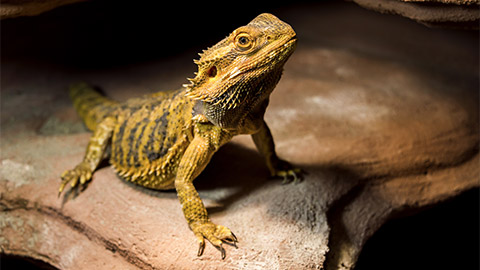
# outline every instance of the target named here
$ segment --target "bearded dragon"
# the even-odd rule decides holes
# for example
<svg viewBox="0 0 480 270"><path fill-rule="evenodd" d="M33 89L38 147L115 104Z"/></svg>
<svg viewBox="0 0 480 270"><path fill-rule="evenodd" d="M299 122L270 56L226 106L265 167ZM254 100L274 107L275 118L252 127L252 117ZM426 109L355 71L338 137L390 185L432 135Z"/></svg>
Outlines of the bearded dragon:
<svg viewBox="0 0 480 270"><path fill-rule="evenodd" d="M203 254L206 239L221 252L222 259L226 258L222 242L236 247L237 238L227 227L213 223L208 216L206 209L192 181L199 175L209 162L213 154L223 145L239 134L251 134L256 147L266 160L266 164L272 176L296 181L301 178L303 172L277 157L272 136L264 118L270 95L281 77L283 66L296 47L296 34L291 26L272 15L266 13L258 16L248 24L237 29L215 45L200 53L200 59L193 62L199 67L190 83L175 91L160 92L133 99L120 103L107 98L85 83L70 86L70 95L77 111L87 127L93 131L83 159L76 167L63 173L59 191L59 196L69 182L72 188L86 185L103 158L107 156L115 171L123 178L144 187L160 190L175 188L185 217L199 244L198 257Z"/></svg>

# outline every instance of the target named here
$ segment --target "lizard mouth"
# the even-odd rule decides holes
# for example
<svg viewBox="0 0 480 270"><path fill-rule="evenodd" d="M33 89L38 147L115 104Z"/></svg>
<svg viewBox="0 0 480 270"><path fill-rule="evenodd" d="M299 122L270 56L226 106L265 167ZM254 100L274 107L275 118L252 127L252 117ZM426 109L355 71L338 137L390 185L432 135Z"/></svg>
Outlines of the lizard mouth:
<svg viewBox="0 0 480 270"><path fill-rule="evenodd" d="M276 56L269 59L271 61L264 61L264 65L271 65L272 60L274 59L278 62L284 63L289 57L293 52L295 49L297 41L297 36L293 35L284 42L278 45L274 48L272 48L272 54Z"/></svg>
<svg viewBox="0 0 480 270"><path fill-rule="evenodd" d="M278 45L276 46L278 47L273 48L272 51L275 51L280 57L285 56L289 57L288 56L293 52L296 45L297 40L297 36L295 35L293 35L282 43Z"/></svg>
<svg viewBox="0 0 480 270"><path fill-rule="evenodd" d="M293 36L288 40L287 40L283 46L286 47L288 47L296 45L297 40L297 36L295 35Z"/></svg>
<svg viewBox="0 0 480 270"><path fill-rule="evenodd" d="M270 53L262 55L253 61L257 61L257 66L251 69L253 70L260 68L269 67L273 67L272 63L284 63L293 52L295 49L297 41L297 36L293 35L284 41L274 47L269 49Z"/></svg>

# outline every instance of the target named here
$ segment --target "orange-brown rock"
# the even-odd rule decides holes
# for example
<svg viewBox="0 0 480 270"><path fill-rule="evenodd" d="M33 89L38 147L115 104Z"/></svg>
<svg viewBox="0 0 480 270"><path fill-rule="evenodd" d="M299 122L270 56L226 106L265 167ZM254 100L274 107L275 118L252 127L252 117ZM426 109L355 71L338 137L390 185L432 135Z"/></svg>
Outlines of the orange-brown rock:
<svg viewBox="0 0 480 270"><path fill-rule="evenodd" d="M145 190L120 180L111 167L105 166L96 173L91 184L80 194L69 194L65 200L57 198L59 175L80 161L90 134L79 127L80 120L75 114L65 89L71 81L85 80L101 86L107 95L121 100L157 90L177 88L193 73L196 48L169 57L110 68L80 68L68 62L54 61L50 58L25 56L44 36L42 32L26 35L11 21L2 25L0 207L0 249L2 253L20 255L39 259L61 269L319 269L352 269L365 242L386 220L445 200L470 189L479 187L479 96L478 33L428 28L402 18L370 12L348 3L321 5L295 6L273 12L295 28L299 41L297 50L285 67L284 75L273 94L266 118L276 139L279 155L297 164L309 173L301 184L281 185L278 181L267 179L268 172L249 137L239 137L219 151L195 184L205 202L212 219L234 230L239 239L238 249L231 248L225 261L220 260L217 250L208 245L202 258L196 258L196 242L185 222L175 193ZM66 47L67 52L75 52L79 47Z"/></svg>

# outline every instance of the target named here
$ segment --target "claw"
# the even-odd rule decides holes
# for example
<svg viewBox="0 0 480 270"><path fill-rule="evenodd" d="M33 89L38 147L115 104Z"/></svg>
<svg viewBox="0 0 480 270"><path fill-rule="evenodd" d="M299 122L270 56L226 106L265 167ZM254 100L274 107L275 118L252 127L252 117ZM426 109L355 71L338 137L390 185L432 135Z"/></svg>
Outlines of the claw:
<svg viewBox="0 0 480 270"><path fill-rule="evenodd" d="M217 247L221 252L222 259L223 261L226 257L226 252L222 245L220 244L221 245Z"/></svg>
<svg viewBox="0 0 480 270"><path fill-rule="evenodd" d="M199 249L197 255L198 256L202 256L203 253L205 248L205 241L201 241L199 244Z"/></svg>
<svg viewBox="0 0 480 270"><path fill-rule="evenodd" d="M231 232L231 236L233 237L233 241L234 243L238 243L238 239L237 238L233 232Z"/></svg>
<svg viewBox="0 0 480 270"><path fill-rule="evenodd" d="M63 191L65 187L68 182L68 180L63 180L59 188L58 197L60 197L60 196Z"/></svg>
<svg viewBox="0 0 480 270"><path fill-rule="evenodd" d="M297 184L301 181L300 180L295 171L293 170L292 169L291 174L293 177L293 181L291 181L295 184Z"/></svg>
<svg viewBox="0 0 480 270"><path fill-rule="evenodd" d="M88 167L87 168L88 164L81 163L74 168L75 169L65 171L61 176L62 181L59 188L58 196L59 198L61 194L65 188L65 186L69 183L72 188L74 188L80 185L84 186L90 179L91 181L92 173Z"/></svg>
<svg viewBox="0 0 480 270"><path fill-rule="evenodd" d="M283 185L291 183L296 184L300 183L302 181L304 172L300 169L296 168L290 168L292 169L281 170L277 171L272 177L283 178L282 183Z"/></svg>
<svg viewBox="0 0 480 270"><path fill-rule="evenodd" d="M237 242L238 244L238 240L236 236L231 232L229 233L232 234L228 237L222 240L227 244L233 246L237 249L238 249Z"/></svg>
<svg viewBox="0 0 480 270"><path fill-rule="evenodd" d="M287 174L284 174L282 182L282 185L285 185L290 183L290 181Z"/></svg>
<svg viewBox="0 0 480 270"><path fill-rule="evenodd" d="M237 237L227 228L223 226L214 224L208 220L207 222L199 224L190 224L191 228L197 238L199 243L199 247L198 251L197 256L201 256L203 254L205 247L205 240L207 240L217 249L221 252L222 260L226 259L226 253L225 249L222 244L226 244L234 246L237 248L236 244L238 241Z"/></svg>

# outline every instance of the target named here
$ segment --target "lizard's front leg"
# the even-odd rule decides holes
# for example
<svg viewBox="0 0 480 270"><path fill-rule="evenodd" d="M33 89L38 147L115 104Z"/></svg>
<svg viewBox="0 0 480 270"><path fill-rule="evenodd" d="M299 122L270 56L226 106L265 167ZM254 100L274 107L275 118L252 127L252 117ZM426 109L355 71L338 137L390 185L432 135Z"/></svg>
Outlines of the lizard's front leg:
<svg viewBox="0 0 480 270"><path fill-rule="evenodd" d="M291 179L295 183L299 182L302 178L303 171L298 168L294 168L290 163L279 158L278 157L275 150L275 146L272 134L271 134L270 130L265 121L263 121L262 125L258 132L254 134L252 134L252 138L257 148L264 158L265 158L267 166L270 171L272 177L280 177L284 179L282 183L288 183Z"/></svg>
<svg viewBox="0 0 480 270"><path fill-rule="evenodd" d="M109 117L99 123L90 139L83 161L77 165L74 169L65 171L61 176L62 182L59 188L59 195L61 194L68 182L70 182L72 188L76 187L79 183L83 185L90 180L94 171L98 166L104 155L107 146L111 137L115 122L114 118Z"/></svg>
<svg viewBox="0 0 480 270"><path fill-rule="evenodd" d="M235 246L237 239L234 234L226 227L212 223L208 217L207 211L192 182L196 176L204 169L215 151L215 147L210 143L208 138L199 137L195 137L186 150L180 162L175 181L175 186L182 208L185 217L191 229L197 238L199 243L198 257L202 255L205 247L205 238L217 248L221 251L222 259L226 257L225 250L222 245L223 242L231 243Z"/></svg>

